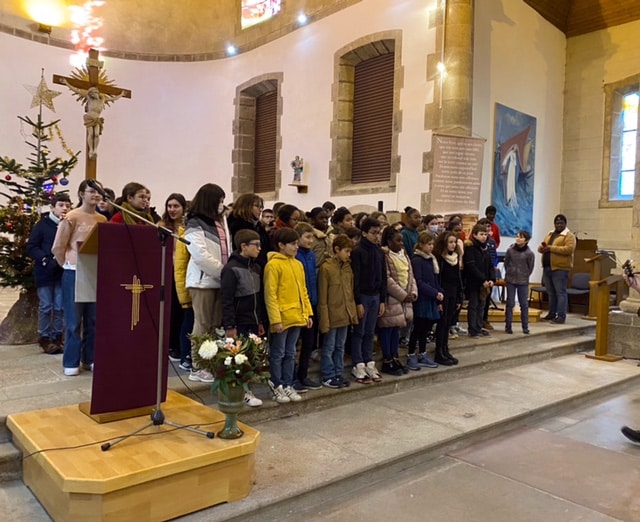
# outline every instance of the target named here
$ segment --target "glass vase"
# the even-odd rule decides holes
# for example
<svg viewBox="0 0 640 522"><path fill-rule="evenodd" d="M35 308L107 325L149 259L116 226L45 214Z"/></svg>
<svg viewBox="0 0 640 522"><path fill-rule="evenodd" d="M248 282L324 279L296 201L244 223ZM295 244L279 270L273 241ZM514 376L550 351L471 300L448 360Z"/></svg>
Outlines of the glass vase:
<svg viewBox="0 0 640 522"><path fill-rule="evenodd" d="M218 392L218 409L225 414L225 424L222 430L216 434L218 437L224 439L236 439L242 437L244 433L239 427L237 423L237 415L244 407L244 388L230 385L228 394L223 392L219 387Z"/></svg>

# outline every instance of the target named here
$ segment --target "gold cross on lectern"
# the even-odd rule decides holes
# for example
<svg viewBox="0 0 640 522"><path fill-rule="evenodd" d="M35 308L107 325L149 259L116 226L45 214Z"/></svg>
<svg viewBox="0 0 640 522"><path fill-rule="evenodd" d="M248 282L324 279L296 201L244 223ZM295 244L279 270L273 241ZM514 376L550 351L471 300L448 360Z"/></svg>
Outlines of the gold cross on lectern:
<svg viewBox="0 0 640 522"><path fill-rule="evenodd" d="M153 288L153 285L142 285L140 279L135 275L133 275L132 284L121 284L120 286L132 292L131 311L131 330L133 331L134 327L138 324L140 315L140 294L148 289Z"/></svg>

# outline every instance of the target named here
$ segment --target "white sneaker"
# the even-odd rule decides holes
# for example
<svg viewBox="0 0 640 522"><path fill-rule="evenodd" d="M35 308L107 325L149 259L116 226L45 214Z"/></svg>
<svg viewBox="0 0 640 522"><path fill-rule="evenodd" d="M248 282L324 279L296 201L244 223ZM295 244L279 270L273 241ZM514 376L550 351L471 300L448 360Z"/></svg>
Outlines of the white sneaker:
<svg viewBox="0 0 640 522"><path fill-rule="evenodd" d="M259 399L251 392L246 392L244 398L244 400L245 404L251 407L258 407L262 405L263 401Z"/></svg>
<svg viewBox="0 0 640 522"><path fill-rule="evenodd" d="M289 386L284 389L285 395L293 402L297 402L302 400L302 398L298 393L292 386Z"/></svg>
<svg viewBox="0 0 640 522"><path fill-rule="evenodd" d="M352 369L352 374L356 380L356 381L360 382L368 378L367 377L367 376L364 363L357 363Z"/></svg>
<svg viewBox="0 0 640 522"><path fill-rule="evenodd" d="M291 400L287 395L282 385L277 386L274 390L273 400L274 400L279 403L289 403Z"/></svg>
<svg viewBox="0 0 640 522"><path fill-rule="evenodd" d="M70 368L66 367L64 367L64 375L67 376L75 376L79 375L80 371L79 367Z"/></svg>
<svg viewBox="0 0 640 522"><path fill-rule="evenodd" d="M365 371L369 378L375 382L378 382L382 380L381 376L376 367L374 361L371 361L366 364Z"/></svg>
<svg viewBox="0 0 640 522"><path fill-rule="evenodd" d="M207 383L214 383L214 378L210 372L206 370L202 369L194 369L190 373L188 379L192 381Z"/></svg>

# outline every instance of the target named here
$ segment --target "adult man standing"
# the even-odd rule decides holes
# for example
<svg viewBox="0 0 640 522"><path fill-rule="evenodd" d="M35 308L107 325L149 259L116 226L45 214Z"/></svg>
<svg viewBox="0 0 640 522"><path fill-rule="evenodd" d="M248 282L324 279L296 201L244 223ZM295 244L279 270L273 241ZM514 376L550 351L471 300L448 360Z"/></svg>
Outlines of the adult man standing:
<svg viewBox="0 0 640 522"><path fill-rule="evenodd" d="M557 324L565 324L568 305L567 287L569 274L573 266L573 257L576 246L576 239L567 227L567 218L562 214L557 214L554 219L554 229L548 233L538 248L538 252L542 254L543 276L543 284L547 290L549 298L549 313L541 319Z"/></svg>

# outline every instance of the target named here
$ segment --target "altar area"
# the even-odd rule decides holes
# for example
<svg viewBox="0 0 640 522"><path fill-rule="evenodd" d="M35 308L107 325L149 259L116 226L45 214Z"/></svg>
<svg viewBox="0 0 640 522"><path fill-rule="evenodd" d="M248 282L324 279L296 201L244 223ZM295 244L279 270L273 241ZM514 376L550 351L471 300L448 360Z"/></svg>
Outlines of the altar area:
<svg viewBox="0 0 640 522"><path fill-rule="evenodd" d="M6 421L14 442L23 453L23 480L55 521L157 521L170 519L224 502L231 502L248 496L255 478L255 454L260 438L259 431L240 423L245 436L235 440L212 439L168 425L153 426L106 451L101 450L102 444L137 430L148 422L148 417L140 417L100 424L81 412L77 404L10 415ZM168 420L187 426L198 426L207 431L218 432L224 424L224 414L170 390L163 408Z"/></svg>

